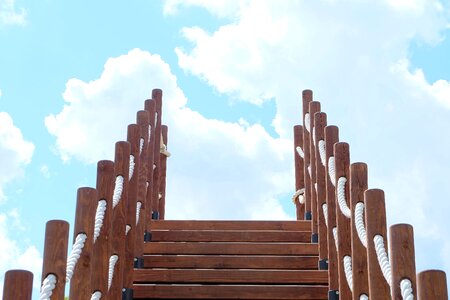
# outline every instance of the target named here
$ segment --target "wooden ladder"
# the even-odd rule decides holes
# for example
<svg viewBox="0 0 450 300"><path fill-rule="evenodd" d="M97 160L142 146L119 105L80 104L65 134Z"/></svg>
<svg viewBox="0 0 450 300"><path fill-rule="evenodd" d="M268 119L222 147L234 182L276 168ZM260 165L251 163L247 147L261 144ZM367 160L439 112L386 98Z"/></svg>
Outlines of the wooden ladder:
<svg viewBox="0 0 450 300"><path fill-rule="evenodd" d="M328 271L318 269L318 245L311 243L311 221L175 221L161 220L151 222L152 240L144 245L144 268L134 270L134 299L328 299Z"/></svg>

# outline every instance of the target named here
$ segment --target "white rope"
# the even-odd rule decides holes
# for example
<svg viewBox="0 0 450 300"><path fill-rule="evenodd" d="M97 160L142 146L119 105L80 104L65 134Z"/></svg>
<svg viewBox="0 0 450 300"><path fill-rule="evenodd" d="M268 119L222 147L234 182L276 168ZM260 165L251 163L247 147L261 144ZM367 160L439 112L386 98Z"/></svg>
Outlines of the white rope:
<svg viewBox="0 0 450 300"><path fill-rule="evenodd" d="M385 278L385 279L390 286L391 284L392 276L391 272L391 268L388 256L385 247L383 237L380 235L375 235L374 239L375 249L380 267Z"/></svg>
<svg viewBox="0 0 450 300"><path fill-rule="evenodd" d="M315 135L316 137L315 132L315 127L313 127L312 132L312 138L314 147L316 147L316 138Z"/></svg>
<svg viewBox="0 0 450 300"><path fill-rule="evenodd" d="M361 294L359 299L362 300L369 300L369 297L365 294Z"/></svg>
<svg viewBox="0 0 450 300"><path fill-rule="evenodd" d="M56 285L57 279L55 275L53 274L48 274L44 280L43 280L40 293L40 300L50 300L51 297L54 289Z"/></svg>
<svg viewBox="0 0 450 300"><path fill-rule="evenodd" d="M299 202L302 204L304 204L305 200L304 198L305 188L300 188L302 189L297 190L292 197L292 201L295 205L295 201L297 197L299 198Z"/></svg>
<svg viewBox="0 0 450 300"><path fill-rule="evenodd" d="M336 249L338 249L338 238L337 227L333 227L332 231L335 242Z"/></svg>
<svg viewBox="0 0 450 300"><path fill-rule="evenodd" d="M303 159L304 159L304 153L301 147L299 145L298 147L297 145L296 150L299 156Z"/></svg>
<svg viewBox="0 0 450 300"><path fill-rule="evenodd" d="M137 202L136 213L136 225L138 225L140 216L140 212L142 204L143 203L139 201Z"/></svg>
<svg viewBox="0 0 450 300"><path fill-rule="evenodd" d="M108 291L111 287L114 274L114 271L115 265L117 262L119 258L118 255L112 255L109 260L108 278Z"/></svg>
<svg viewBox="0 0 450 300"><path fill-rule="evenodd" d="M148 130L148 142L150 142L151 134L151 132L152 128L150 124L149 123Z"/></svg>
<svg viewBox="0 0 450 300"><path fill-rule="evenodd" d="M414 300L412 285L411 281L407 278L403 278L400 283L401 291L402 298L405 300Z"/></svg>
<svg viewBox="0 0 450 300"><path fill-rule="evenodd" d="M141 137L140 140L139 148L140 152L140 156L142 154L144 146L144 142L145 142L144 138Z"/></svg>
<svg viewBox="0 0 450 300"><path fill-rule="evenodd" d="M322 206L323 213L326 226L328 227L328 208L326 203L325 202Z"/></svg>
<svg viewBox="0 0 450 300"><path fill-rule="evenodd" d="M130 182L132 178L134 173L135 163L134 159L134 155L130 155L129 166L129 180Z"/></svg>
<svg viewBox="0 0 450 300"><path fill-rule="evenodd" d="M344 270L348 285L351 291L352 291L353 287L353 282L352 265L352 261L350 256L347 255L343 257Z"/></svg>
<svg viewBox="0 0 450 300"><path fill-rule="evenodd" d="M305 127L308 132L310 132L310 124L311 126L310 114L308 113L306 113L304 117Z"/></svg>
<svg viewBox="0 0 450 300"><path fill-rule="evenodd" d="M98 203L95 216L94 231L94 242L95 244L96 240L100 234L101 227L103 226L103 222L107 204L106 200L102 199L98 201Z"/></svg>
<svg viewBox="0 0 450 300"><path fill-rule="evenodd" d="M358 236L361 242L364 246L366 249L367 247L367 233L365 228L363 215L364 211L364 203L360 202L358 202L355 207L355 225Z"/></svg>
<svg viewBox="0 0 450 300"><path fill-rule="evenodd" d="M82 252L87 236L85 233L79 233L76 237L74 244L73 243L71 254L70 254L67 262L66 273L66 282L70 281L73 275L74 269Z"/></svg>
<svg viewBox="0 0 450 300"><path fill-rule="evenodd" d="M101 299L102 295L103 294L99 291L95 291L91 296L90 300L97 300Z"/></svg>
<svg viewBox="0 0 450 300"><path fill-rule="evenodd" d="M312 177L312 169L310 164L307 168L310 178Z"/></svg>
<svg viewBox="0 0 450 300"><path fill-rule="evenodd" d="M123 176L120 175L116 177L114 193L113 194L113 208L115 208L120 201L123 189L123 184L124 180Z"/></svg>
<svg viewBox="0 0 450 300"><path fill-rule="evenodd" d="M318 185L317 183L314 183L315 190L317 193Z"/></svg>
<svg viewBox="0 0 450 300"><path fill-rule="evenodd" d="M158 199L162 199L163 196L162 193L158 193Z"/></svg>
<svg viewBox="0 0 450 300"><path fill-rule="evenodd" d="M321 162L323 166L326 166L326 154L325 141L321 139L318 143L318 148Z"/></svg>
<svg viewBox="0 0 450 300"><path fill-rule="evenodd" d="M153 170L155 170L157 166L155 165L157 164L153 164Z"/></svg>
<svg viewBox="0 0 450 300"><path fill-rule="evenodd" d="M345 217L350 218L351 216L351 211L347 204L347 202L345 196L345 185L347 181L348 180L344 177L340 177L338 180L337 189L337 198L339 206L341 211Z"/></svg>
<svg viewBox="0 0 450 300"><path fill-rule="evenodd" d="M328 171L331 183L334 185L332 186L336 186L335 173L335 160L334 156L330 156L328 162Z"/></svg>
<svg viewBox="0 0 450 300"><path fill-rule="evenodd" d="M170 157L171 156L170 152L167 151L167 147L164 143L162 134L161 133L160 144L160 153L166 156L166 157Z"/></svg>
<svg viewBox="0 0 450 300"><path fill-rule="evenodd" d="M129 231L130 231L132 227L128 224L127 223L125 230L125 234L127 235Z"/></svg>

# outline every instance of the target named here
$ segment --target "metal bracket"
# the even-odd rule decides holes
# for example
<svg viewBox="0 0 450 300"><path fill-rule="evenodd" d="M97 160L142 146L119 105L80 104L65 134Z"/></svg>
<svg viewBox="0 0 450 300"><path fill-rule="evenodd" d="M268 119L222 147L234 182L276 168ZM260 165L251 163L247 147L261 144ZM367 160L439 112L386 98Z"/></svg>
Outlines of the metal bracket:
<svg viewBox="0 0 450 300"><path fill-rule="evenodd" d="M139 269L145 268L144 267L144 258L142 257L135 257L134 260L134 268Z"/></svg>
<svg viewBox="0 0 450 300"><path fill-rule="evenodd" d="M330 290L328 293L328 300L339 300L339 291L337 290Z"/></svg>
<svg viewBox="0 0 450 300"><path fill-rule="evenodd" d="M311 236L311 243L318 243L319 240L318 233L313 233Z"/></svg>
<svg viewBox="0 0 450 300"><path fill-rule="evenodd" d="M152 240L152 234L151 232L147 232L147 230L144 234L144 242L151 242Z"/></svg>
<svg viewBox="0 0 450 300"><path fill-rule="evenodd" d="M122 300L133 300L133 289L123 288L122 291Z"/></svg>
<svg viewBox="0 0 450 300"><path fill-rule="evenodd" d="M152 220L159 220L160 215L158 211L152 211Z"/></svg>
<svg viewBox="0 0 450 300"><path fill-rule="evenodd" d="M305 214L305 220L312 220L312 212L310 211L306 211Z"/></svg>
<svg viewBox="0 0 450 300"><path fill-rule="evenodd" d="M324 258L326 259L323 259L319 260L319 270L328 270L328 259Z"/></svg>

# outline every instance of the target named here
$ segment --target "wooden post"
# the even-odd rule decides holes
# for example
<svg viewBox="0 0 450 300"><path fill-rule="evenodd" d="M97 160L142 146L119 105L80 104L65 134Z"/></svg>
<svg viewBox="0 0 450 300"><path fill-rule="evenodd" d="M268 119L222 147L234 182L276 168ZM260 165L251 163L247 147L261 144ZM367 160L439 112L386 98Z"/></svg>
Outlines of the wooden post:
<svg viewBox="0 0 450 300"><path fill-rule="evenodd" d="M377 256L375 249L374 238L377 234L383 237L385 248L387 248L386 219L384 192L379 189L370 189L365 191L364 195L365 203L365 220L368 243L367 251L368 263L369 297L372 300L381 300L390 299L390 288L383 275Z"/></svg>
<svg viewBox="0 0 450 300"><path fill-rule="evenodd" d="M364 193L368 186L368 178L367 165L364 163L352 163L350 170L350 199L352 215L351 222L351 251L352 263L353 285L353 300L359 300L362 294L369 295L367 260L367 251L365 247L361 242L357 233L355 222L355 208L358 202L364 203Z"/></svg>
<svg viewBox="0 0 450 300"><path fill-rule="evenodd" d="M438 270L428 270L421 272L417 275L418 295L418 300L448 300L448 296L446 275L444 271Z"/></svg>
<svg viewBox="0 0 450 300"><path fill-rule="evenodd" d="M156 132L156 123L155 125L156 117L156 101L152 99L153 100L145 100L145 109L148 113L149 117L150 134L150 138L148 143L147 160L147 169L148 173L147 176L147 180L148 186L146 196L146 219L151 220L153 215L152 213L154 209L153 204L153 190L156 188L154 178L156 175L155 154ZM146 222L146 231L150 233L150 222ZM158 155L159 153L159 147L158 149Z"/></svg>
<svg viewBox="0 0 450 300"><path fill-rule="evenodd" d="M295 172L295 190L297 191L305 187L304 180L304 159L298 154L297 147L299 147L303 150L303 126L297 124L294 128L294 150ZM294 201L296 208L296 212L297 220L303 220L305 212L305 207L302 203L301 205L298 198L298 196Z"/></svg>
<svg viewBox="0 0 450 300"><path fill-rule="evenodd" d="M95 270L95 276L91 276L91 290L94 292L99 290L102 294L102 299L107 297L108 291L108 272L110 248L110 239L112 208L112 198L114 187L114 162L107 160L98 161L97 168L97 174L96 187L98 195L97 194L98 201L106 201L106 208L103 220L103 223L99 235L93 245L92 270Z"/></svg>
<svg viewBox="0 0 450 300"><path fill-rule="evenodd" d="M109 291L110 299L122 299L123 276L125 257L125 243L126 217L126 210L128 199L129 173L130 144L124 141L116 142L115 151L115 156L114 173L115 181L118 176L123 176L123 186L120 200L117 205L113 208L111 234L111 253L110 257L113 255L117 255L118 259L115 265L111 287Z"/></svg>
<svg viewBox="0 0 450 300"><path fill-rule="evenodd" d="M305 118L308 113L309 116L309 104L313 98L313 94L311 90L304 90L302 94L303 110L303 140L304 162L304 172L305 194L304 193L305 201L305 220L311 220L311 212L312 214L311 207L311 178L308 169L309 164L310 160L310 134L308 128L311 130L311 124L307 124ZM310 120L312 119L310 116Z"/></svg>
<svg viewBox="0 0 450 300"><path fill-rule="evenodd" d="M41 285L45 278L50 274L56 275L56 285L52 292L51 300L64 300L64 295L66 280L67 251L68 247L69 223L62 220L51 220L46 223L46 227L44 247L42 276Z"/></svg>
<svg viewBox="0 0 450 300"><path fill-rule="evenodd" d="M316 184L316 159L317 161L316 152L315 137L313 136L315 124L315 114L320 112L320 103L316 101L309 102L309 110L311 123L310 134L310 156L309 165L311 172L310 182L311 186L310 188L311 210L312 214L311 218L312 232L312 242L317 243L318 241L318 212Z"/></svg>
<svg viewBox="0 0 450 300"><path fill-rule="evenodd" d="M136 237L134 249L135 267L141 267L143 264L143 253L144 233L146 228L148 207L146 202L147 186L147 182L150 189L150 183L148 183L148 174L149 130L149 113L144 110L137 113L137 123L140 128L140 137L143 141L142 153L140 153L140 157L139 179L137 197L137 203L140 203L139 219L137 220L136 227Z"/></svg>
<svg viewBox="0 0 450 300"><path fill-rule="evenodd" d="M155 117L155 123L154 146L154 164L157 166L153 173L152 208L152 219L159 219L159 210L158 212L159 204L159 193L160 189L159 185L161 173L160 152L160 146L162 130L161 126L162 124L162 90L158 89L154 89L152 92L152 97L155 102L155 108L156 112Z"/></svg>
<svg viewBox="0 0 450 300"><path fill-rule="evenodd" d="M411 282L412 290L412 295L417 296L416 281L415 255L414 248L414 240L413 227L408 224L397 224L390 227L389 231L390 241L390 261L392 273L392 282L391 291L392 299L403 299L400 285L403 279L407 279ZM428 298L432 300L436 298Z"/></svg>
<svg viewBox="0 0 450 300"><path fill-rule="evenodd" d="M336 178L335 176L336 188L336 215L338 238L337 258L339 275L339 299L352 299L352 293L344 271L344 256L351 256L351 246L350 219L345 216L341 210L338 201L338 181L340 177L344 177L348 180L345 186L345 196L347 205L349 205L349 187L350 171L349 173L350 161L349 147L348 143L340 142L334 145L335 166Z"/></svg>
<svg viewBox="0 0 450 300"><path fill-rule="evenodd" d="M319 243L319 269L327 269L328 252L327 227L323 211L323 207L326 203L326 179L325 166L322 162L319 149L319 141L324 139L324 129L327 123L327 114L319 112L314 115L315 137L312 137L316 140L315 153L316 160L315 167L316 173L315 177L317 186L316 194L317 212Z"/></svg>
<svg viewBox="0 0 450 300"><path fill-rule="evenodd" d="M160 167L161 171L160 176L160 180L159 184L161 196L159 199L159 207L160 219L163 220L165 219L165 209L166 187L166 183L167 161L167 156L163 154L160 154ZM162 125L162 135L163 141L167 148L168 144L168 128L166 125Z"/></svg>
<svg viewBox="0 0 450 300"><path fill-rule="evenodd" d="M337 126L326 126L325 129L326 164L325 177L326 175L326 192L327 210L328 218L327 216L328 229L327 233L328 251L329 287L330 293L329 298L334 299L331 297L337 297L336 293L339 289L339 283L337 259L337 251L333 234L333 230L336 226L336 211L335 192L335 188L329 176L329 167L328 163L330 157L334 156L334 144L339 141L339 131Z"/></svg>
<svg viewBox="0 0 450 300"><path fill-rule="evenodd" d="M92 293L91 286L91 271L92 249L93 242L94 222L97 199L97 193L96 189L88 187L83 187L78 189L77 194L77 200L73 242L75 242L78 235L83 233L87 235L82 251L73 271L73 275L70 281L70 299L89 299Z"/></svg>
<svg viewBox="0 0 450 300"><path fill-rule="evenodd" d="M3 300L31 300L32 294L33 275L30 271L22 270L10 270L5 273L3 291Z"/></svg>

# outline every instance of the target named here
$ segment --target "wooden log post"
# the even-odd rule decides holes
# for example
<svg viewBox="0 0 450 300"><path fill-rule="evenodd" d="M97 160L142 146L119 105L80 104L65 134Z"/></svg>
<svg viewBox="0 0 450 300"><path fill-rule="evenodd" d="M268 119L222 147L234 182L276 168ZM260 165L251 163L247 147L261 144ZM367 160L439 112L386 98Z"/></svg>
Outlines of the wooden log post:
<svg viewBox="0 0 450 300"><path fill-rule="evenodd" d="M328 229L327 233L328 253L329 295L329 299L338 299L339 281L339 276L337 261L337 253L336 244L333 233L333 229L336 228L336 212L335 191L335 187L333 184L329 175L329 163L330 157L334 157L334 144L339 141L339 131L337 126L326 126L325 129L326 166L325 174L326 178L326 193Z"/></svg>
<svg viewBox="0 0 450 300"><path fill-rule="evenodd" d="M392 280L391 291L392 299L403 299L401 286L404 286L406 291L406 286L408 286L407 290L417 298L416 277L414 242L413 226L407 224L397 224L389 227L390 253L390 258L392 274ZM428 298L432 300L436 298Z"/></svg>
<svg viewBox="0 0 450 300"><path fill-rule="evenodd" d="M67 255L69 231L69 223L62 220L51 220L46 223L45 240L44 244L43 265L41 284L44 282L49 275L55 276L56 282L50 298L52 300L63 300L64 296L66 280L66 275Z"/></svg>
<svg viewBox="0 0 450 300"><path fill-rule="evenodd" d="M315 176L317 189L316 194L317 212L319 243L319 269L328 269L328 252L327 229L327 224L325 220L324 209L324 205L326 205L326 179L327 179L325 171L326 157L325 151L323 151L321 157L321 151L319 148L324 142L324 132L327 122L327 114L320 112L314 115L314 129L315 137L312 137L316 140L315 147L315 155L316 159L315 168L316 174Z"/></svg>
<svg viewBox="0 0 450 300"><path fill-rule="evenodd" d="M310 149L310 153L309 168L311 173L310 176L310 182L311 186L309 190L310 190L311 209L312 215L311 217L312 233L311 241L314 243L318 243L318 212L316 183L316 159L317 161L316 152L316 141L314 140L315 122L315 114L320 112L320 103L316 101L309 102L309 109L311 126L310 131L310 141L309 145Z"/></svg>
<svg viewBox="0 0 450 300"><path fill-rule="evenodd" d="M124 141L116 142L115 151L115 162L114 167L115 186L113 196L113 205L111 233L111 252L109 266L114 265L111 286L109 291L110 299L121 299L122 297L123 280L124 276L125 252L126 220L126 210L128 199L129 173L130 149L130 144ZM122 188L120 193L120 187Z"/></svg>
<svg viewBox="0 0 450 300"><path fill-rule="evenodd" d="M156 108L156 104L155 100L151 99L145 101L145 109L148 113L149 117L149 128L147 152L147 177L146 202L145 206L146 208L146 219L151 220L153 216L153 206L152 208L153 191L155 188L154 179L156 171L155 158L156 129L156 122L157 115ZM146 224L146 235L148 240L150 233L150 224L152 224L148 221L144 224Z"/></svg>
<svg viewBox="0 0 450 300"><path fill-rule="evenodd" d="M97 212L102 201L106 206L101 227L97 237L94 239L92 263L92 270L95 270L95 275L91 276L91 288L92 292L99 291L102 295L102 299L107 297L108 291L108 272L110 248L110 239L112 208L112 198L114 187L114 162L107 160L98 161L97 168L97 177L96 181L97 197Z"/></svg>
<svg viewBox="0 0 450 300"><path fill-rule="evenodd" d="M348 282L345 271L344 262L344 257L351 257L351 241L350 222L350 218L344 215L345 207L349 208L349 200L350 192L349 194L350 164L350 160L349 147L348 143L341 142L334 144L335 168L336 196L336 216L338 239L337 258L339 277L339 299L352 299L351 282ZM343 185L344 199L344 205L339 205L339 186L340 178L344 178L348 181Z"/></svg>
<svg viewBox="0 0 450 300"><path fill-rule="evenodd" d="M369 298L372 300L381 300L390 299L390 287L384 276L378 260L375 248L374 237L377 235L382 235L385 247L386 249L387 247L386 212L385 207L384 192L379 189L370 189L365 191L364 195L365 207L365 220L367 235L368 276L369 284Z"/></svg>
<svg viewBox="0 0 450 300"><path fill-rule="evenodd" d="M70 281L70 299L89 299L92 293L91 286L91 266L95 211L98 198L96 189L88 187L83 187L78 189L77 194L77 200L73 240L75 245L78 236L87 235L80 255L73 270L73 275Z"/></svg>
<svg viewBox="0 0 450 300"><path fill-rule="evenodd" d="M297 124L294 128L294 150L295 172L295 190L297 191L305 187L304 180L304 159L299 155L299 150L301 154L303 151L303 126ZM297 196L293 201L296 207L296 220L303 220L305 212L305 205L301 204Z"/></svg>
<svg viewBox="0 0 450 300"><path fill-rule="evenodd" d="M165 210L166 188L166 183L167 163L167 159L168 157L164 154L160 154L160 178L159 187L160 191L159 204L159 209L160 219L163 220L165 219ZM166 148L168 145L168 128L166 125L162 125L162 134L163 142Z"/></svg>
<svg viewBox="0 0 450 300"><path fill-rule="evenodd" d="M32 296L33 275L30 271L24 270L10 270L5 273L3 291L3 300L31 300Z"/></svg>
<svg viewBox="0 0 450 300"><path fill-rule="evenodd" d="M135 259L134 266L136 268L143 268L143 246L147 220L148 218L147 214L148 210L146 201L147 187L151 185L148 181L148 170L149 132L151 133L151 129L149 127L149 115L148 111L142 110L137 113L137 123L140 129L140 147L142 142L142 150L140 149L140 167L138 171L139 175L138 189L137 193L136 236L134 248L134 255Z"/></svg>
<svg viewBox="0 0 450 300"><path fill-rule="evenodd" d="M155 122L154 145L154 164L156 167L153 173L152 204L152 219L159 219L159 210L158 212L159 204L159 199L160 185L159 187L161 173L160 150L161 145L162 125L162 90L158 89L154 89L152 92L152 97L155 102L155 111L156 109L155 118Z"/></svg>
<svg viewBox="0 0 450 300"><path fill-rule="evenodd" d="M421 272L417 275L418 297L419 300L448 300L448 296L446 275L444 271L438 270L428 270Z"/></svg>
<svg viewBox="0 0 450 300"><path fill-rule="evenodd" d="M311 205L311 177L308 170L310 159L310 135L309 130L311 130L311 119L309 111L309 104L313 98L313 94L311 90L304 90L302 94L303 110L303 140L304 162L304 175L305 191L304 195L305 201L305 220L311 220L312 216Z"/></svg>
<svg viewBox="0 0 450 300"><path fill-rule="evenodd" d="M364 163L352 163L350 170L350 205L352 213L351 224L351 253L352 263L353 285L353 300L359 300L361 295L369 295L367 260L367 252L366 248L362 243L358 235L355 221L356 213L356 206L363 208L364 202L364 193L368 186L368 176L367 165Z"/></svg>

